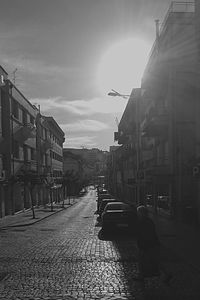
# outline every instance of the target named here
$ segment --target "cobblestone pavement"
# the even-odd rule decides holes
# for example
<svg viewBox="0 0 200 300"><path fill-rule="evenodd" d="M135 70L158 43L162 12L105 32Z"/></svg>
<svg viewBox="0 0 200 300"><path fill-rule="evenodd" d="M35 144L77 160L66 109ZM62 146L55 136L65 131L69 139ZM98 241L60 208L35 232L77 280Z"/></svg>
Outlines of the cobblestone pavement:
<svg viewBox="0 0 200 300"><path fill-rule="evenodd" d="M96 299L120 299L199 299L200 291L199 285L200 277L194 270L165 248L162 252L163 259L169 270L173 271L174 277L170 287L165 286L159 278L146 279L144 286L141 282L133 280L133 276L137 271L137 249L135 239L130 235L123 233L106 237L101 234L101 229L96 222L95 209L96 211L95 191L91 190L87 196L73 206L31 226L23 227L9 228L0 231L0 300L47 300Z"/></svg>

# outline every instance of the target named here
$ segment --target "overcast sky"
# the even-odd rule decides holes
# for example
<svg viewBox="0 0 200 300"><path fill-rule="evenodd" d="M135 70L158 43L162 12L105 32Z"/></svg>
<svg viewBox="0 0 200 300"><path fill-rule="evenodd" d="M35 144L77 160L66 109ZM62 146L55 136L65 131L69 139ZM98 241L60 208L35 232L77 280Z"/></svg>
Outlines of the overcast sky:
<svg viewBox="0 0 200 300"><path fill-rule="evenodd" d="M9 74L9 79L14 80L13 73L16 68L15 77L15 84L32 104L37 104L41 106L41 113L47 116L53 116L65 133L65 147L77 147L98 148L104 150L109 150L109 146L115 144L113 139L114 133L117 129L116 118L120 119L126 105L126 99L106 96L112 88L128 95L131 89L140 85L134 76L138 75L145 56L147 57L155 38L155 19L163 20L171 2L167 0L24 0L0 0L0 63ZM128 47L132 54L132 58L129 57L130 53L126 55L124 47ZM133 50L125 41L135 41ZM128 71L127 62L129 66L133 63L132 71ZM118 74L122 77L115 78ZM113 58L112 66L110 63ZM124 85L120 84L124 81Z"/></svg>

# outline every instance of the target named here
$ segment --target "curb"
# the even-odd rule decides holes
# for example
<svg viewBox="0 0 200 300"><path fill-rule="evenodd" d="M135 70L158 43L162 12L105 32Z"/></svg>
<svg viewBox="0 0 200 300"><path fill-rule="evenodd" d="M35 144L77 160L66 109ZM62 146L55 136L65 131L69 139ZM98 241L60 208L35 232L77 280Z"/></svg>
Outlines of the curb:
<svg viewBox="0 0 200 300"><path fill-rule="evenodd" d="M70 208L73 204L69 205L68 207L60 208L59 210L51 212L49 215L45 216L42 217L36 220L32 219L35 220L29 223L20 224L16 224L18 223L11 225L0 226L0 230L4 230L8 228L23 227L33 225L53 215L68 208L69 206Z"/></svg>

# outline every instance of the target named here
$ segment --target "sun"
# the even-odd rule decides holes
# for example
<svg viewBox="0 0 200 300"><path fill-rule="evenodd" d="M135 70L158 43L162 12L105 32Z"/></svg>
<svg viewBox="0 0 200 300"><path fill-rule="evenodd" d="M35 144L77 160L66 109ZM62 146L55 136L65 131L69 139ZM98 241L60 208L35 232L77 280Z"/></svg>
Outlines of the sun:
<svg viewBox="0 0 200 300"><path fill-rule="evenodd" d="M101 58L98 66L97 73L97 84L99 89L101 93L106 94L112 89L114 89L121 93L126 94L130 94L131 90L141 86L141 80L144 69L147 62L148 54L150 50L150 45L142 39L127 39L116 43L111 46L104 54Z"/></svg>

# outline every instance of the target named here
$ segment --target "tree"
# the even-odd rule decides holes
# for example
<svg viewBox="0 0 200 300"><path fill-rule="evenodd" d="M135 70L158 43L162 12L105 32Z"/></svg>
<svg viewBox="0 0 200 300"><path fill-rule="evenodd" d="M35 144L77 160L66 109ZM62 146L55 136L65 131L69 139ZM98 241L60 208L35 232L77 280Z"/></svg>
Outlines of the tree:
<svg viewBox="0 0 200 300"><path fill-rule="evenodd" d="M33 191L36 185L40 184L42 183L42 179L38 175L36 172L32 171L28 171L22 170L20 174L16 176L16 182L20 182L27 186L28 186L30 193L31 203L31 207L33 215L33 219L35 219L34 201L33 196Z"/></svg>

